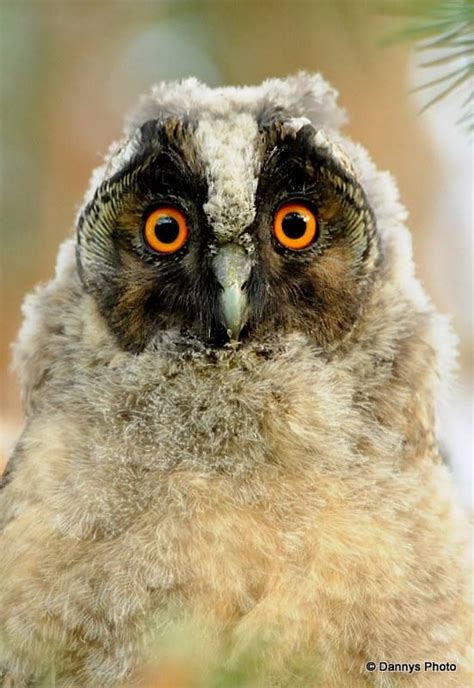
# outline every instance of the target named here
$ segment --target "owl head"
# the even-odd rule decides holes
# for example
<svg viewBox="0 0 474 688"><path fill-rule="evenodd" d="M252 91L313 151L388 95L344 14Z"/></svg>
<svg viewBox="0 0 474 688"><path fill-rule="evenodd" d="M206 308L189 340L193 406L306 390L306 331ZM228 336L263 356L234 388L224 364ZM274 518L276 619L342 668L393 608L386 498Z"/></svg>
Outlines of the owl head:
<svg viewBox="0 0 474 688"><path fill-rule="evenodd" d="M258 87L210 89L193 79L156 86L128 122L123 141L113 145L104 165L94 173L90 189L78 220L77 258L80 277L122 348L137 353L153 346L163 333L172 331L211 347L223 347L233 342L263 341L276 333L298 332L308 335L323 351L337 346L357 324L383 262L377 217L356 162L362 152L337 132L345 117L336 104L336 94L319 75L302 74L283 80L268 80Z"/></svg>

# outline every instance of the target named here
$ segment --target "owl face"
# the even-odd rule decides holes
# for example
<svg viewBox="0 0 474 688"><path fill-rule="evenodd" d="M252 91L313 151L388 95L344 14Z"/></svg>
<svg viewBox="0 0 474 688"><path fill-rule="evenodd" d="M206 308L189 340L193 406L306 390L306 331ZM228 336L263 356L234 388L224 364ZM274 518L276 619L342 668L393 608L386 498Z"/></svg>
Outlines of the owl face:
<svg viewBox="0 0 474 688"><path fill-rule="evenodd" d="M323 133L306 119L264 98L261 104L222 96L223 88L202 107L179 112L165 107L133 128L124 144L112 155L93 194L79 217L77 256L80 276L87 291L93 296L104 319L123 349L136 353L153 346L164 333L174 332L202 343L207 347L222 347L231 342L263 341L283 332L305 332L322 350L334 347L353 328L361 314L378 267L380 253L373 212L349 164Z"/></svg>

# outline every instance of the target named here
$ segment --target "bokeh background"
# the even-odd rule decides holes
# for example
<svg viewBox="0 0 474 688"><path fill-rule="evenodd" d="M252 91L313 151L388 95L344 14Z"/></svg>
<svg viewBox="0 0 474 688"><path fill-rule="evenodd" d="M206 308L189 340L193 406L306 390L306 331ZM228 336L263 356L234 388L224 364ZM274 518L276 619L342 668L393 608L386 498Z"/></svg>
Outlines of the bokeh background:
<svg viewBox="0 0 474 688"><path fill-rule="evenodd" d="M379 168L391 170L398 182L403 200L409 210L418 274L439 310L450 314L460 341L460 370L443 406L439 427L443 446L457 476L463 501L472 502L472 473L473 287L472 283L473 175L472 138L457 121L464 94L455 92L420 115L420 109L432 93L412 92L416 85L442 74L443 63L424 69L413 41L408 40L404 29L422 9L427 0L404 2L353 0L167 0L0 0L1 174L1 215L0 470L22 428L21 405L15 379L9 368L11 346L21 322L20 306L25 293L52 276L58 244L74 230L74 218L92 171L112 140L120 136L124 115L154 82L194 75L211 85L256 83L270 76L283 76L299 70L320 71L340 91L340 100L351 118L345 131L368 148Z"/></svg>

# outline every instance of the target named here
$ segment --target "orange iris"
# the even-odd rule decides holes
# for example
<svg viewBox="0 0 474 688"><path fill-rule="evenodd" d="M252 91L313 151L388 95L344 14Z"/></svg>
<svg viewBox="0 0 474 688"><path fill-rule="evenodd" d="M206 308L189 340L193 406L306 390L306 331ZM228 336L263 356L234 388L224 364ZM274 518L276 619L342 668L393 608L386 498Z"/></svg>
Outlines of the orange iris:
<svg viewBox="0 0 474 688"><path fill-rule="evenodd" d="M317 232L317 217L306 205L300 202L290 202L281 206L275 215L273 228L275 236L280 244L286 248L293 250L301 250L307 248L315 239Z"/></svg>
<svg viewBox="0 0 474 688"><path fill-rule="evenodd" d="M151 212L145 220L144 231L144 237L147 244L153 251L164 254L170 254L175 252L181 248L187 240L189 233L186 219L183 213L175 207L169 206L161 206Z"/></svg>

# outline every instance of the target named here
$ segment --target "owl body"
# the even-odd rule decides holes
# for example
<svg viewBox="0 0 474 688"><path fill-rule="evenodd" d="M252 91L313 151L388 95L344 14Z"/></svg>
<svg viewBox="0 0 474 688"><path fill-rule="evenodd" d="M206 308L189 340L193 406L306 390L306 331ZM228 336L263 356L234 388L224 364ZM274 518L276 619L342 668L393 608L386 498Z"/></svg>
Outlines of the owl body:
<svg viewBox="0 0 474 688"><path fill-rule="evenodd" d="M147 661L156 668L154 685L164 685L171 629L190 628L195 645L182 662L206 686L213 667L257 663L253 686L464 686L468 684L467 519L457 503L448 469L439 460L435 438L434 399L440 373L449 365L450 334L443 319L435 313L412 274L408 235L392 181L375 169L363 150L341 137L334 93L319 77L301 76L248 89L208 89L193 80L156 88L131 122L126 136L95 175L78 223L78 238L62 245L55 280L29 297L15 357L27 409L26 427L7 469L0 497L0 665L14 685L37 685L52 674L58 686L144 685L142 670ZM366 671L366 662L421 663L427 661L456 663L456 672L381 675ZM164 208L166 229L155 234L165 244L179 243L181 227L172 223L171 204L186 221L183 246L168 255L147 245L148 217ZM317 217L317 230L307 247L294 249L302 218ZM283 245L272 230L277 210L292 205ZM308 215L293 209L304 200Z"/></svg>

